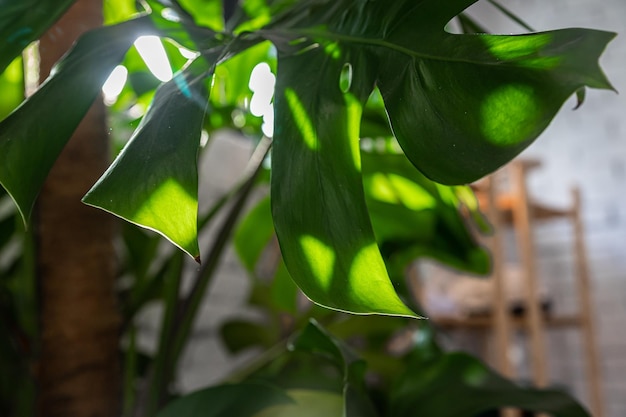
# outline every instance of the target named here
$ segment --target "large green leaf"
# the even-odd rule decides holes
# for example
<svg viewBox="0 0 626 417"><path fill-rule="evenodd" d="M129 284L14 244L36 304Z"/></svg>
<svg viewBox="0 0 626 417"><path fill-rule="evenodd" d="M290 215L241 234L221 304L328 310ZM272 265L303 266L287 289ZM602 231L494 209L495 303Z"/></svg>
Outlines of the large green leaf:
<svg viewBox="0 0 626 417"><path fill-rule="evenodd" d="M279 75L275 95L276 122L272 160L271 193L274 224L284 260L292 277L305 294L316 303L331 308L361 314L377 313L410 316L416 316L399 299L389 279L373 233L365 203L360 168L359 129L362 106L371 91L373 80L369 64L363 55L350 56L349 51L313 49L296 54L292 51L279 49L278 62ZM350 90L342 91L339 84L345 63L351 61L356 73L353 78L360 80Z"/></svg>
<svg viewBox="0 0 626 417"><path fill-rule="evenodd" d="M153 30L147 19L141 18L117 25L91 31L81 37L72 49L54 68L51 75L34 95L27 100L0 124L0 183L9 193L16 203L25 222L29 218L34 201L47 175L58 155L96 97L100 94L101 88L114 67L120 63L129 47L139 35L148 33Z"/></svg>
<svg viewBox="0 0 626 417"><path fill-rule="evenodd" d="M608 89L612 88L596 62L606 44L614 37L613 33L582 29L570 29L518 36L453 34L443 31L446 23L477 0L421 1L398 0L391 5L384 2L340 0L310 0L301 2L289 13L268 26L262 34L280 43L297 42L304 47L323 49L337 52L347 48L353 51L352 61L370 51L377 57L378 65L374 70L376 82L382 93L394 133L409 159L425 174L438 182L449 183L463 183L470 182L494 170L511 159L532 142L547 126L568 96L585 86ZM303 79L313 79L326 70L320 65L332 65L333 60L312 64L299 75ZM360 78L361 74L355 71L353 83L371 82ZM309 54L301 54L298 59L307 60ZM314 121L317 115L309 114ZM375 67L370 58L368 64Z"/></svg>
<svg viewBox="0 0 626 417"><path fill-rule="evenodd" d="M612 88L596 62L606 44L614 37L613 33L580 29L572 29L517 36L477 35L455 35L444 32L443 27L453 17L476 0L455 0L444 3L425 1L404 11L393 30L384 37L384 43L393 46L380 53L381 63L378 81L395 135L411 161L430 178L443 183L467 183L486 175L510 160L530 144L548 125L568 97L585 85L596 88Z"/></svg>
<svg viewBox="0 0 626 417"><path fill-rule="evenodd" d="M445 354L441 353L427 360L419 359L408 365L404 374L400 378L391 397L390 417L436 416L441 417L474 417L484 412L506 407L514 407L537 412L546 412L555 417L590 417L581 405L568 395L555 390L542 390L522 388L510 381L498 375L477 359L462 353Z"/></svg>
<svg viewBox="0 0 626 417"><path fill-rule="evenodd" d="M0 74L18 56L27 45L36 40L67 10L75 0L0 0Z"/></svg>
<svg viewBox="0 0 626 417"><path fill-rule="evenodd" d="M185 71L177 73L172 80L160 86L149 109L128 144L102 177L83 199L85 203L101 208L137 225L157 231L199 261L199 249L197 241L198 182L197 159L203 118L208 99L208 94L205 87L205 78L211 74L203 60L198 59Z"/></svg>
<svg viewBox="0 0 626 417"><path fill-rule="evenodd" d="M251 417L263 410L272 406L291 403L291 398L282 390L265 385L249 383L241 383L243 384L214 386L185 396L171 403L156 415L159 417L219 417L226 416Z"/></svg>

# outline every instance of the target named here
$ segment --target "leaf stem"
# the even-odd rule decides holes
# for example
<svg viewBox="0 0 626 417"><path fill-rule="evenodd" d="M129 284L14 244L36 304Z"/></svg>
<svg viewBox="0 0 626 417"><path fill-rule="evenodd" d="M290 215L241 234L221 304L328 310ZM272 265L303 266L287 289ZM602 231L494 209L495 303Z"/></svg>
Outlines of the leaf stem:
<svg viewBox="0 0 626 417"><path fill-rule="evenodd" d="M205 296L206 290L212 279L226 247L231 233L235 226L240 215L262 169L264 157L270 149L271 141L267 138L263 138L252 156L249 165L256 167L248 176L238 193L237 197L220 228L206 257L206 261L195 275L195 282L190 292L178 306L175 316L168 326L167 339L161 341L167 343L161 344L163 361L161 374L155 375L156 379L153 383L152 393L158 396L154 401L152 407L157 407L147 411L147 415L151 416L150 412L156 411L167 395L167 384L171 380L183 350L186 345L201 303Z"/></svg>

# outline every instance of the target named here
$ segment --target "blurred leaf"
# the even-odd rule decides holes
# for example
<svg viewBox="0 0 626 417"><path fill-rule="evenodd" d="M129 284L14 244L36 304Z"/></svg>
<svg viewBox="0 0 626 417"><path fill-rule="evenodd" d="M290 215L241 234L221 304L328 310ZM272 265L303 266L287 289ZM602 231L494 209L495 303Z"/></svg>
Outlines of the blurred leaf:
<svg viewBox="0 0 626 417"><path fill-rule="evenodd" d="M40 38L43 33L59 19L75 0L2 0L0 4L0 74L17 57L21 54L22 50L32 42Z"/></svg>
<svg viewBox="0 0 626 417"><path fill-rule="evenodd" d="M270 201L269 197L265 197L253 208L239 224L235 232L234 239L235 250L243 264L249 272L254 273L256 265L263 251L274 234L273 224L272 223Z"/></svg>
<svg viewBox="0 0 626 417"><path fill-rule="evenodd" d="M330 51L340 53L339 57L329 55L321 48L311 49L296 55L284 52L279 49L278 67L279 73L275 98L276 128L272 158L271 195L274 224L285 263L291 275L303 292L316 303L326 307L361 314L375 313L408 316L416 316L398 298L389 279L375 240L366 207L361 178L359 148L359 128L362 105L370 94L373 83L370 72L371 66L363 56L342 55L341 51ZM338 86L344 63L351 62L355 71L352 89L344 93Z"/></svg>
<svg viewBox="0 0 626 417"><path fill-rule="evenodd" d="M297 2L297 0L241 0L237 2L237 8L232 17L227 23L227 27L237 33L242 33L257 30L261 28L272 20L272 17L279 16L291 6Z"/></svg>
<svg viewBox="0 0 626 417"><path fill-rule="evenodd" d="M250 76L255 66L263 62L268 63L271 67L275 67L275 59L270 59L270 52L272 45L268 42L263 42L248 49L240 53L221 64L216 67L211 96L211 101L216 105L223 106L228 105L243 108L245 104L249 104L253 93L249 87Z"/></svg>
<svg viewBox="0 0 626 417"><path fill-rule="evenodd" d="M17 229L16 224L17 219L15 214L11 214L7 216L0 218L0 253L11 239L13 238Z"/></svg>
<svg viewBox="0 0 626 417"><path fill-rule="evenodd" d="M421 256L427 256L446 263L460 269L483 274L487 273L489 268L489 257L485 249L479 246L468 230L465 222L460 213L460 203L453 188L435 184L419 173L402 154L367 153L363 151L363 179L369 211L377 240L386 258L403 256L407 263ZM407 266L403 264L402 269Z"/></svg>
<svg viewBox="0 0 626 417"><path fill-rule="evenodd" d="M102 86L115 66L120 63L124 55L137 36L153 30L146 17L88 32L79 39L69 54L56 64L51 75L34 95L20 105L18 109L0 123L0 183L9 193L16 203L24 221L29 218L34 201L51 167L76 127L94 100L100 93ZM37 114L37 123L32 122L33 114ZM63 117L59 117L59 108L63 108Z"/></svg>
<svg viewBox="0 0 626 417"><path fill-rule="evenodd" d="M344 417L343 410L343 398L338 394L327 391L315 390L293 389L286 392L295 402L294 404L279 405L270 407L254 415L254 417Z"/></svg>
<svg viewBox="0 0 626 417"><path fill-rule="evenodd" d="M439 354L433 359L425 361L419 360L408 365L405 372L399 379L392 395L389 417L435 416L440 417L472 417L484 412L504 407L514 407L537 412L546 412L556 417L591 417L572 397L558 391L522 388L498 375L478 360L462 353Z"/></svg>
<svg viewBox="0 0 626 417"><path fill-rule="evenodd" d="M295 316L298 310L298 296L301 294L293 279L291 277L281 257L280 257L270 289L271 299L276 308Z"/></svg>
<svg viewBox="0 0 626 417"><path fill-rule="evenodd" d="M257 323L249 321L237 320L231 320L222 325L220 331L222 341L231 353L236 354L253 347L259 347L267 349L276 343L280 338L276 329L271 328L267 323Z"/></svg>
<svg viewBox="0 0 626 417"><path fill-rule="evenodd" d="M130 19L134 17L138 12L136 5L137 4L136 0L104 0L103 5L104 24L107 25L117 24Z"/></svg>
<svg viewBox="0 0 626 417"><path fill-rule="evenodd" d="M202 61L198 59L187 71L176 74L172 80L159 87L152 104L133 136L116 160L83 199L85 203L105 210L137 225L156 231L197 260L200 255L197 240L198 181L197 174L197 159L203 119L207 101L207 93L204 86L204 79L211 74Z"/></svg>
<svg viewBox="0 0 626 417"><path fill-rule="evenodd" d="M0 73L0 90L2 93L2 100L0 100L0 120L4 119L9 114L21 103L24 98L23 62L20 56L8 65L4 73Z"/></svg>
<svg viewBox="0 0 626 417"><path fill-rule="evenodd" d="M125 222L121 227L121 234L123 241L125 251L122 268L124 271L129 272L140 282L145 278L152 263L156 260L158 247L161 240L160 236Z"/></svg>
<svg viewBox="0 0 626 417"><path fill-rule="evenodd" d="M241 384L216 386L187 395L167 405L156 417L221 417L225 416L252 417L257 413L269 407L281 404L287 404L292 402L291 398L283 391L272 387L259 384L243 383Z"/></svg>
<svg viewBox="0 0 626 417"><path fill-rule="evenodd" d="M155 26L168 37L187 49L194 51L198 51L209 50L214 47L223 45L224 41L224 34L217 34L215 30L205 27L197 25L193 16L182 7L179 1L159 0L145 0L151 10L150 16ZM193 0L189 0L189 3L193 3Z"/></svg>
<svg viewBox="0 0 626 417"><path fill-rule="evenodd" d="M344 417L372 417L378 415L366 392L364 376L365 376L366 364L349 348L342 342L332 336L312 319L305 329L292 341L291 350L305 351L331 359L342 371L344 378L343 394L344 398Z"/></svg>
<svg viewBox="0 0 626 417"><path fill-rule="evenodd" d="M223 31L224 25L222 7L222 0L178 0L178 3L193 17L196 24L202 26L209 28L215 31Z"/></svg>

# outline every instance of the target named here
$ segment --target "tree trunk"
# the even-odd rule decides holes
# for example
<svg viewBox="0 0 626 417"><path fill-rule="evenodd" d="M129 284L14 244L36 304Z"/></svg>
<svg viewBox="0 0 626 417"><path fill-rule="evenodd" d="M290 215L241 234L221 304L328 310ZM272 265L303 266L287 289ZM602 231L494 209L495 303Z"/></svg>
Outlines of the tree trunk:
<svg viewBox="0 0 626 417"><path fill-rule="evenodd" d="M36 410L40 417L112 417L120 414L120 369L118 357L119 318L114 295L114 254L112 244L112 220L109 215L81 204L80 199L103 172L109 161L109 150L105 122L105 110L101 100L97 100L76 131L51 172L38 200L35 229L37 236L41 307L41 352L39 364L39 396ZM79 0L68 12L40 41L41 73L43 79L49 74L51 66L62 56L82 32L102 25L102 0Z"/></svg>

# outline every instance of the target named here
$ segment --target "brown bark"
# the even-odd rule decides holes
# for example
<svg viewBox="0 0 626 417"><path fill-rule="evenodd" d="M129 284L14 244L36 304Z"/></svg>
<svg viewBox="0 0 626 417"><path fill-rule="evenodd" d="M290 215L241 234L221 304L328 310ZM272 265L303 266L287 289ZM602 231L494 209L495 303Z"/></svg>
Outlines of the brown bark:
<svg viewBox="0 0 626 417"><path fill-rule="evenodd" d="M114 255L112 245L112 220L109 215L81 204L80 199L107 167L109 156L105 122L105 108L98 99L74 134L49 176L38 201L36 230L38 247L38 270L40 282L42 339L39 366L39 396L37 406L38 415L42 417L112 417L120 414L120 373L118 359L119 316L116 308L114 292ZM46 77L51 67L67 50L82 32L102 24L102 0L79 0L57 24L41 39L40 46L42 80Z"/></svg>

